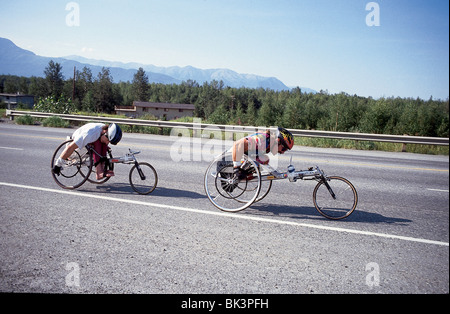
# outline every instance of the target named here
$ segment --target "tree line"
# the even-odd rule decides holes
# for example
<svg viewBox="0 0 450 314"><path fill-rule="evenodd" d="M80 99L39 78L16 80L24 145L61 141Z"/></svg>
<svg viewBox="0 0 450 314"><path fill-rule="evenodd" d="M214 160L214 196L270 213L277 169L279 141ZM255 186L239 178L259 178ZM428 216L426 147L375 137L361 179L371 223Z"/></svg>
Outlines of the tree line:
<svg viewBox="0 0 450 314"><path fill-rule="evenodd" d="M376 99L343 93L329 94L326 90L315 93L305 93L298 87L288 91L276 91L268 89L234 88L228 87L221 81L200 83L190 80L177 84L150 83L147 75L142 68L137 71L132 81L115 83L108 68L104 68L95 76L88 67L76 71L75 78L64 79L61 64L50 61L44 72L44 77L33 77L29 78L5 75L0 75L0 93L19 93L35 95L37 102L36 109L44 111L114 113L115 106L131 106L134 101L145 101L166 103L195 104L194 115L208 123L259 126L281 126L294 129L311 129L331 131L410 135L438 137L449 137L449 100L420 99L392 97Z"/></svg>

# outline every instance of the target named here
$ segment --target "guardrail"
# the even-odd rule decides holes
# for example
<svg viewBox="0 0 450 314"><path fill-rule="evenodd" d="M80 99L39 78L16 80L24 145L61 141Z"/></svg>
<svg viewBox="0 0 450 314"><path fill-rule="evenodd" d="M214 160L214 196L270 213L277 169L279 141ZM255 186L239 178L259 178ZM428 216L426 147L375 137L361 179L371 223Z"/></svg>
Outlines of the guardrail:
<svg viewBox="0 0 450 314"><path fill-rule="evenodd" d="M199 122L190 123L146 120L91 116L60 114L25 111L6 110L6 115L12 120L17 116L23 116L27 115L38 118L45 118L57 116L64 120L91 122L116 123L125 125L146 126L150 126L162 128L175 128L192 130L195 132L201 130L219 130L230 134L239 133L248 133L262 128L246 126L223 125L203 124ZM449 138L424 137L416 136L385 135L381 134L354 133L325 131L288 129L294 136L301 137L321 138L340 139L362 141L385 142L407 144L415 144L445 146L449 146Z"/></svg>

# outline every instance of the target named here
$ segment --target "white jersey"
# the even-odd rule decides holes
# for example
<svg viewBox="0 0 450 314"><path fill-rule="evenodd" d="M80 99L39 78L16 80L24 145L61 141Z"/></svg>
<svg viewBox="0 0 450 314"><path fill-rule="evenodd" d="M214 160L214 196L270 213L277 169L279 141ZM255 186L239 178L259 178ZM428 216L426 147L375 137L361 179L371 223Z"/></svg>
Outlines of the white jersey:
<svg viewBox="0 0 450 314"><path fill-rule="evenodd" d="M98 123L89 123L77 129L74 133L73 132L72 138L76 145L81 149L85 147L87 145L96 141L100 138L103 128L106 124Z"/></svg>

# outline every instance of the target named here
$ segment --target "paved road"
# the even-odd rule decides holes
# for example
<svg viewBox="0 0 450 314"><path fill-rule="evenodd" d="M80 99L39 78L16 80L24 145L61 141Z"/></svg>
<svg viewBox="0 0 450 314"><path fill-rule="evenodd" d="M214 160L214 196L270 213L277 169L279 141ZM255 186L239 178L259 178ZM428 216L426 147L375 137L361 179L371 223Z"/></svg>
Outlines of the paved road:
<svg viewBox="0 0 450 314"><path fill-rule="evenodd" d="M238 214L224 214L213 207L204 194L202 182L210 154L225 149L228 143L213 146L205 139L186 146L180 138L127 134L114 150L116 157L131 148L142 150L139 159L154 164L160 178L158 186L152 195L142 196L134 193L128 183L129 165L117 165L115 178L103 186L85 185L77 191L64 191L55 184L49 172L50 157L57 145L74 130L12 125L0 123L0 292L89 293L219 293L293 294L324 293L449 293L449 157L393 153L308 148L300 147L276 160L280 169L285 169L291 156L298 169L318 164L329 174L339 175L350 179L358 189L360 201L356 212L344 221L328 221L315 211L311 198L314 182L275 182L270 195L260 204Z"/></svg>

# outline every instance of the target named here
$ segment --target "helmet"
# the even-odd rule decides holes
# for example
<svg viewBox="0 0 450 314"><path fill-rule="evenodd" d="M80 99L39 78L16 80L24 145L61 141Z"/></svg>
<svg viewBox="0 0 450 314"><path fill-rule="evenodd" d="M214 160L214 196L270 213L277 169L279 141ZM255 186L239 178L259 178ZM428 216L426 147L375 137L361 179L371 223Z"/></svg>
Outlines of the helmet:
<svg viewBox="0 0 450 314"><path fill-rule="evenodd" d="M294 144L294 138L291 132L283 128L278 128L278 133L277 131L279 142L279 143L283 145L286 149L290 150L293 148Z"/></svg>
<svg viewBox="0 0 450 314"><path fill-rule="evenodd" d="M108 138L111 144L116 145L119 143L122 138L122 131L120 127L116 124L111 124L108 128Z"/></svg>

